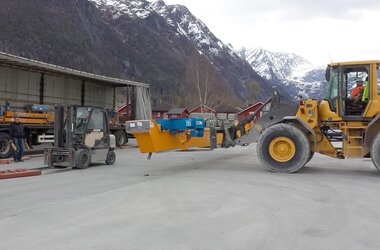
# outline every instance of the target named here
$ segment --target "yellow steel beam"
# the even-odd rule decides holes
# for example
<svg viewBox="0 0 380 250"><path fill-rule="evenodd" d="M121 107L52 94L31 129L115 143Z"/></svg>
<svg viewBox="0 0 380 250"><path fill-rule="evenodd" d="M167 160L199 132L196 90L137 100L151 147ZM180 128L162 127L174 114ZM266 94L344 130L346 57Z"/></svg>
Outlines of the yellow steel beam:
<svg viewBox="0 0 380 250"><path fill-rule="evenodd" d="M161 131L161 126L154 121L150 121L150 128L145 130L139 131L127 131L134 135L137 141L141 153L150 153L166 151L178 149L185 150L191 148L201 148L210 147L210 130L207 128L205 128L204 135L203 137L191 137L188 130L180 133L172 134L168 131ZM222 135L218 133L217 138L217 143L221 145L222 139ZM138 124L138 122L135 123Z"/></svg>

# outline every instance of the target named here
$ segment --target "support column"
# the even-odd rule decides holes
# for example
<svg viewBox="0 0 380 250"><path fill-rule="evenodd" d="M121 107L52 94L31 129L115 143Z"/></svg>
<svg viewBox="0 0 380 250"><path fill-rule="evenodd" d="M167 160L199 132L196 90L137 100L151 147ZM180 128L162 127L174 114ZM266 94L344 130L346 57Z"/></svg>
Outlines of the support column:
<svg viewBox="0 0 380 250"><path fill-rule="evenodd" d="M126 89L126 97L125 101L126 107L126 115L128 120L130 120L131 116L130 107L130 86L127 86Z"/></svg>
<svg viewBox="0 0 380 250"><path fill-rule="evenodd" d="M113 108L116 112L117 109L116 96L116 88L114 85L113 90Z"/></svg>
<svg viewBox="0 0 380 250"><path fill-rule="evenodd" d="M135 86L131 86L131 114L131 119L134 120L136 119L136 90Z"/></svg>
<svg viewBox="0 0 380 250"><path fill-rule="evenodd" d="M85 104L85 82L83 79L81 87L81 106L84 106Z"/></svg>
<svg viewBox="0 0 380 250"><path fill-rule="evenodd" d="M44 104L44 89L45 83L44 79L44 75L42 72L40 80L40 87L39 92L40 90L39 97L39 104L42 105Z"/></svg>

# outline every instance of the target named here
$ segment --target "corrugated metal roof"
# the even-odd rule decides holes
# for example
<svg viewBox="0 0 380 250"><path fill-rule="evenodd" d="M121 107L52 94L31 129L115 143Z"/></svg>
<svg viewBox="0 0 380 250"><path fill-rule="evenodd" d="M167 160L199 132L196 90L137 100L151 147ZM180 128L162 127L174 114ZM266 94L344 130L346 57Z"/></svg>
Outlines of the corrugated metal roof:
<svg viewBox="0 0 380 250"><path fill-rule="evenodd" d="M168 111L168 115L180 115L184 113L185 112L189 113L187 109L185 108L174 108Z"/></svg>
<svg viewBox="0 0 380 250"><path fill-rule="evenodd" d="M256 103L249 106L243 110L242 110L237 114L239 114L243 113L252 108L259 105L263 105L265 103L260 102L256 102Z"/></svg>
<svg viewBox="0 0 380 250"><path fill-rule="evenodd" d="M217 107L214 109L218 112L216 113L233 113L235 114L241 111L241 109L239 109L239 108L228 105L222 105Z"/></svg>
<svg viewBox="0 0 380 250"><path fill-rule="evenodd" d="M153 105L152 106L152 111L161 112L167 112L171 109L173 108L170 105L166 104L155 104Z"/></svg>
<svg viewBox="0 0 380 250"><path fill-rule="evenodd" d="M2 52L0 52L0 65L32 71L35 71L43 73L64 76L69 77L76 78L93 82L98 82L115 86L119 87L128 86L133 86L144 87L149 88L149 84L136 82L127 80L109 77L76 70L42 62L13 55Z"/></svg>

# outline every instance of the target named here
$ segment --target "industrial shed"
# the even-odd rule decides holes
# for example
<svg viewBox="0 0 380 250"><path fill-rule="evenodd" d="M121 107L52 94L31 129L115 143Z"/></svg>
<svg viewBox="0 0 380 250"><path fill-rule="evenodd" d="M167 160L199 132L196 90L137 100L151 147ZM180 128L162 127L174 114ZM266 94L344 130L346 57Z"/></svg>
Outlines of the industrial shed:
<svg viewBox="0 0 380 250"><path fill-rule="evenodd" d="M0 101L10 101L13 108L22 108L27 104L43 104L48 105L63 104L96 106L111 109L116 109L116 92L115 88L122 87L126 87L128 96L131 100L127 100L128 103L136 103L135 107L136 117L143 118L150 118L151 114L151 109L149 88L148 84L102 76L45 63L0 52Z"/></svg>

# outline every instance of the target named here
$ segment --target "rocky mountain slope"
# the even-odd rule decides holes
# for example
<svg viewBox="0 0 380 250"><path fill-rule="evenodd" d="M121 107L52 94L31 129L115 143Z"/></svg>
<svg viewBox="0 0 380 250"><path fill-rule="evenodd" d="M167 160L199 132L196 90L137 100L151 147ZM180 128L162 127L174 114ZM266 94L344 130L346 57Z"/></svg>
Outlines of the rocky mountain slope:
<svg viewBox="0 0 380 250"><path fill-rule="evenodd" d="M249 62L254 70L260 74L261 76L278 84L282 84L286 86L285 90L290 95L294 97L301 96L305 98L323 98L325 83L324 75L325 71L325 67L321 66L319 67L313 65L301 56L291 53L273 52L260 48L248 50L242 49L240 52L241 57Z"/></svg>
<svg viewBox="0 0 380 250"><path fill-rule="evenodd" d="M247 94L250 82L254 81L258 82L260 89L259 97L264 99L271 95L271 83L261 78L257 73L253 71L248 63L240 58L234 50L216 38L204 23L193 15L185 6L177 5L167 5L161 0L152 1L142 0L91 0L101 12L106 22L127 40L132 43L140 43L141 40L145 40L145 34L140 31L147 25L149 32L155 33L150 36L156 39L147 41L146 46L155 45L149 48L149 54L158 59L155 65L159 68L163 58L169 58L173 55L175 58L158 70L167 73L168 68L177 67L184 67L185 73L178 68L170 73L179 73L186 78L175 85L184 84L191 87L197 81L193 78L198 74L192 70L199 62L207 72L200 72L208 75L209 73L215 75L215 82L219 82L215 89L225 89L224 97L228 99L233 96L242 101L248 99ZM130 36L131 23L139 27L133 40ZM174 80L164 78L160 85L168 84ZM157 43L161 41L165 42L157 47ZM158 79L148 79L153 83ZM165 89L159 89L160 93ZM157 48L161 50L157 52Z"/></svg>
<svg viewBox="0 0 380 250"><path fill-rule="evenodd" d="M163 1L129 0L55 0L45 1L3 0L0 10L0 50L30 58L94 73L151 83L153 102L189 106L199 104L199 92L202 92L203 100L216 105L222 102L236 105L249 101L250 83L254 80L259 86L259 93L256 98L262 100L271 95L272 83L258 75L246 61L241 59L232 49L216 38L203 22L194 16L186 7L178 5L166 5Z"/></svg>

